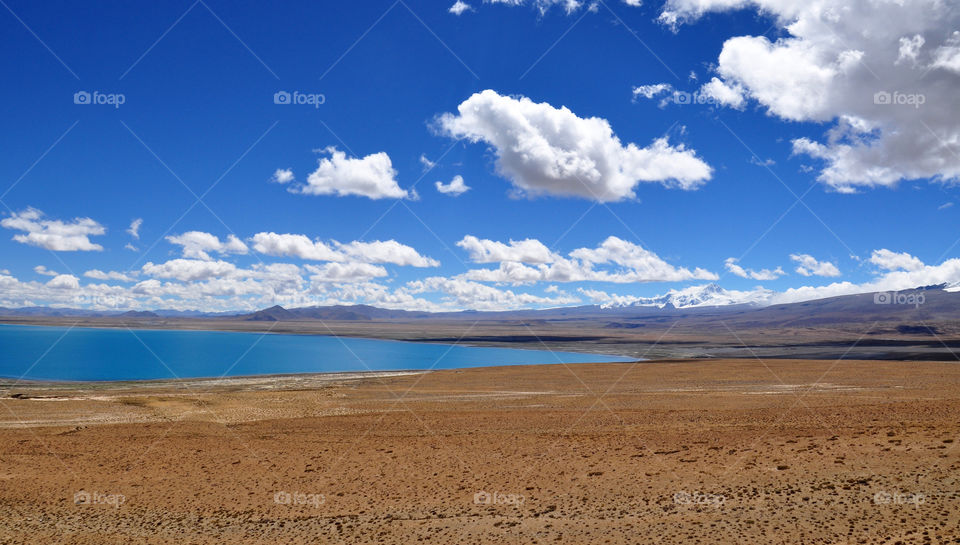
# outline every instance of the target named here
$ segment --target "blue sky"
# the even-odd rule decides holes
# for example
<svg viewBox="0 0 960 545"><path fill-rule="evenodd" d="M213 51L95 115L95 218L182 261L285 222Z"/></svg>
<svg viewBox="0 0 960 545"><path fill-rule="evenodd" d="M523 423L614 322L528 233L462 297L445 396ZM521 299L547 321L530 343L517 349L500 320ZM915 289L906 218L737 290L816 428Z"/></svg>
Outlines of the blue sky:
<svg viewBox="0 0 960 545"><path fill-rule="evenodd" d="M575 5L473 3L459 16L448 11L452 2L258 3L205 2L46 4L11 1L0 11L2 62L0 189L2 306L45 304L110 308L256 308L270 302L292 305L365 302L407 308L516 308L604 302L603 296L647 297L713 282L762 301L801 287L818 296L891 288L931 279L954 283L957 257L956 148L948 145L920 165L875 148L924 124L948 142L957 98L941 93L955 82L950 31L957 15L929 13L918 53L909 49L916 73L907 81L903 41L919 27L851 48L863 54L849 64L817 34L790 27L792 22L830 20L813 7L779 11L763 2L740 2L739 9L694 9L691 2L648 2L638 7L619 1ZM659 137L711 172L687 189L678 188L674 176L691 176L689 166L668 164L653 180L634 180L626 195L601 199L563 194L559 181L536 179L538 163L503 169L496 139L516 129L463 118L459 134L441 118L486 89L487 98L521 116L524 96L553 119L564 106L576 119L603 118L624 147L648 148ZM529 271L569 259L579 249L597 249L610 236L623 243L606 260L577 261L582 268L613 274L618 280L509 277L482 283L468 271L515 263ZM789 72L749 72L771 59L736 60L746 55L794 55L800 42L818 49L817 61L836 72L820 83ZM364 160L383 153L393 171L385 176L411 198L338 196L366 175ZM484 246L534 239L559 258L482 260L461 242L470 235ZM305 257L303 252L257 251L256 233L306 236L339 252L334 261ZM245 250L188 256L168 238L197 231L225 240L235 235ZM921 108L861 109L857 100L872 88L927 93ZM570 149L546 136L547 149L573 159L610 159L612 164L598 173L597 188L611 185L611 169L639 176L617 162L630 154ZM350 243L392 240L432 263L424 267ZM333 145L346 162L328 165L325 194L310 194L308 178ZM704 93L712 78L727 95L708 104L678 104L674 92ZM277 91L323 95L323 105L274 104ZM56 242L79 219L88 218L104 232ZM123 96L121 105L74 103L78 91ZM470 189L458 196L438 192L434 184L459 175ZM843 142L868 146L851 166L835 156ZM870 130L828 137L849 119L863 121ZM734 273L728 259L749 270L782 270L759 279ZM338 263L337 279L310 279L316 268ZM827 88L816 104L788 102L790 92L805 96ZM764 38L772 51L727 41L739 37ZM797 140L828 146L821 156L797 151ZM648 99L633 89L656 83L670 86ZM282 184L270 180L278 168L291 170L295 180ZM288 263L282 283L263 267ZM122 273L125 280L98 278L91 270ZM900 55L886 59L878 50L890 46ZM139 218L138 239L126 231Z"/></svg>

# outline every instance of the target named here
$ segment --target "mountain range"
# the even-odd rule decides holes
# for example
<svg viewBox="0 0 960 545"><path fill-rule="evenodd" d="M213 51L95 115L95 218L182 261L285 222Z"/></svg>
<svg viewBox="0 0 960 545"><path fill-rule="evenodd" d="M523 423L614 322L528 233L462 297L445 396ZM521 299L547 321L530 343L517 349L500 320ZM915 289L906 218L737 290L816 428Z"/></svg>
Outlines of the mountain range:
<svg viewBox="0 0 960 545"><path fill-rule="evenodd" d="M388 309L365 305L344 305L289 308L275 306L252 312L231 312L209 313L198 311L157 310L147 311L112 311L46 307L0 308L0 316L15 317L113 317L137 319L199 318L270 322L322 320L367 322L374 321L412 321L428 319L507 320L511 319L546 320L581 318L620 319L680 316L719 317L726 320L734 318L762 321L769 324L774 322L793 323L800 321L821 323L832 322L902 319L913 317L932 320L960 320L960 293L955 286L936 285L889 293L885 292L850 295L786 304L770 304L770 296L761 291L741 292L725 290L714 283L669 292L661 296L609 302L604 304L532 310L432 312Z"/></svg>

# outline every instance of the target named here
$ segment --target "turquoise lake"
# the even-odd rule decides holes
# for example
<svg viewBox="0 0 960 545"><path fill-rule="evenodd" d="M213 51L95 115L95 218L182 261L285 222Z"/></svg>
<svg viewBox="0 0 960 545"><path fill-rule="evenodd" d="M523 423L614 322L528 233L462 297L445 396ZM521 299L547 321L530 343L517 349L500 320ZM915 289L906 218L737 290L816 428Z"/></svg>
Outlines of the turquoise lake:
<svg viewBox="0 0 960 545"><path fill-rule="evenodd" d="M627 362L635 359L606 355L404 342L327 336L169 330L139 330L0 325L0 377L31 380L96 381L188 378L302 373L437 369L507 365L605 362Z"/></svg>

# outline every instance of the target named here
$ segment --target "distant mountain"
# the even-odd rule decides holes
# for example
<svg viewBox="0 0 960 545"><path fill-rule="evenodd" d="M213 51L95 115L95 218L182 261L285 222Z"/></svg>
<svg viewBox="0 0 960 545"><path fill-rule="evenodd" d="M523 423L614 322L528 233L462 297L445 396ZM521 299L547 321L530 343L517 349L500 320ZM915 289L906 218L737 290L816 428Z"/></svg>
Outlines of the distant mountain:
<svg viewBox="0 0 960 545"><path fill-rule="evenodd" d="M431 317L436 315L430 313L387 309L366 305L335 305L286 309L280 306L275 306L249 314L236 316L241 319L252 321L320 320L343 321L363 321L376 320L411 319Z"/></svg>
<svg viewBox="0 0 960 545"><path fill-rule="evenodd" d="M7 316L42 317L46 316L55 317L74 317L108 316L120 314L115 311L102 311L83 309L52 307L23 307L19 308L0 308L0 316Z"/></svg>
<svg viewBox="0 0 960 545"><path fill-rule="evenodd" d="M297 318L294 314L280 306L278 305L255 312L245 317L246 320L251 321L280 321L291 320Z"/></svg>
<svg viewBox="0 0 960 545"><path fill-rule="evenodd" d="M48 307L0 308L0 316L29 318L60 317L186 319L242 320L247 321L405 321L432 320L521 321L527 323L554 321L607 320L612 327L631 328L646 323L683 319L689 324L702 324L706 329L715 326L766 327L818 326L828 324L887 322L901 321L903 325L923 327L923 323L937 321L960 321L960 285L923 286L911 290L850 295L786 304L770 304L775 292L759 290L746 292L726 290L712 283L668 292L658 297L620 298L605 304L535 310L431 312L394 310L365 305L318 306L288 309L277 305L251 313L160 310L150 311L104 311Z"/></svg>
<svg viewBox="0 0 960 545"><path fill-rule="evenodd" d="M725 290L718 285L713 283L701 286L694 286L680 290L672 290L661 296L645 298L640 296L629 301L617 301L601 305L601 308L619 308L652 307L663 309L688 309L706 307L719 307L735 305L762 306L766 304L774 292L745 292Z"/></svg>
<svg viewBox="0 0 960 545"><path fill-rule="evenodd" d="M45 317L115 317L119 316L134 317L141 317L164 318L170 317L179 318L206 318L224 316L237 316L237 311L223 312L205 312L197 310L184 311L168 309L161 309L149 311L133 310L98 310L60 307L30 307L10 308L0 307L0 316Z"/></svg>
<svg viewBox="0 0 960 545"><path fill-rule="evenodd" d="M161 318L158 314L148 311L136 311L132 310L119 314L120 317L137 318Z"/></svg>

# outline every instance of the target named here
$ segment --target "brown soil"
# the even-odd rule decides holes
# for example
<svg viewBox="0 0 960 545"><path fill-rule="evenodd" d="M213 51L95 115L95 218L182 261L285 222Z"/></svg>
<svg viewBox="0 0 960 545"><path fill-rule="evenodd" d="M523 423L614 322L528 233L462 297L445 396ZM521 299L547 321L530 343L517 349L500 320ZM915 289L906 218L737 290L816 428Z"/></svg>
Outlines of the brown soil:
<svg viewBox="0 0 960 545"><path fill-rule="evenodd" d="M960 543L960 365L947 363L715 360L488 368L376 377L307 377L84 386L21 384L0 390L0 543L399 543Z"/></svg>

